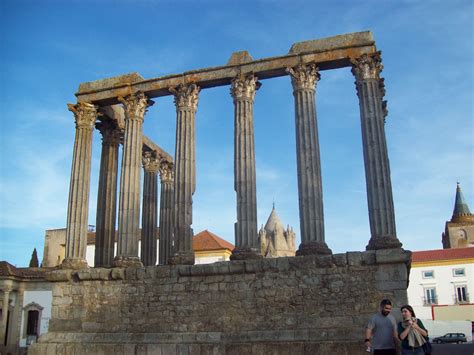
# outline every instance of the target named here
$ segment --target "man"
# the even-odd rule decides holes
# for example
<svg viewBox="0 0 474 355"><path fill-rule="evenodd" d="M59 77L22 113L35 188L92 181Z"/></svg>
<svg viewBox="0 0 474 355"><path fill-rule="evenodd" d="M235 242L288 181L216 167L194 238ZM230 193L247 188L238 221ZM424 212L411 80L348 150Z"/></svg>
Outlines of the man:
<svg viewBox="0 0 474 355"><path fill-rule="evenodd" d="M396 349L397 329L396 320L390 313L392 309L392 302L388 299L383 299L380 304L380 313L374 314L367 325L365 344L368 348L372 349L374 354L383 355L396 355Z"/></svg>

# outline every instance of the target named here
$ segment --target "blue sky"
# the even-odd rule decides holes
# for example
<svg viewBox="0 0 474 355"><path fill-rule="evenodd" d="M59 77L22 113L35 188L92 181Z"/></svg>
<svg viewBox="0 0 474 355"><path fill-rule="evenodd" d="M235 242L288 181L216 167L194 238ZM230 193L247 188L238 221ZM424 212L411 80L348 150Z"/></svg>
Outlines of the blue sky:
<svg viewBox="0 0 474 355"><path fill-rule="evenodd" d="M184 1L122 0L42 1L2 0L0 5L0 259L19 266L26 266L35 246L42 259L44 230L65 227L75 121L65 104L76 102L74 94L80 83L135 72L148 78L226 64L233 51L248 50L254 59L286 54L295 42L366 30L372 31L383 59L389 113L386 126L398 235L406 250L441 249L441 235L453 209L456 181L460 182L469 205L474 211L473 150L473 1L297 1ZM365 187L358 103L352 73L347 68L322 72L316 95L322 162L326 241L334 253L364 249L370 237ZM293 226L299 240L299 229L293 96L289 77L264 80L255 100L255 139L256 147L258 224L265 224L274 202L283 223ZM196 120L197 188L194 198L194 232L208 229L232 242L236 210L233 186L233 106L228 87L202 90ZM145 118L144 133L174 156L175 110L171 97L158 98ZM94 134L89 223L95 224L97 184L100 159L100 135Z"/></svg>

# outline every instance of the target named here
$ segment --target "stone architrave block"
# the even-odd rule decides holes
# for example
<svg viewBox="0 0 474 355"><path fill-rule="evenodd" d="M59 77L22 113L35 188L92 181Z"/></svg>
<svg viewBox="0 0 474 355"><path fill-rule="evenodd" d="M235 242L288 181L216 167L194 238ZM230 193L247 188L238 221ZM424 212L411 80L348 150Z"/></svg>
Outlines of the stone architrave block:
<svg viewBox="0 0 474 355"><path fill-rule="evenodd" d="M111 278L114 280L125 280L125 269L123 268L113 268L111 272Z"/></svg>
<svg viewBox="0 0 474 355"><path fill-rule="evenodd" d="M192 265L177 265L177 269L179 277L180 276L190 276L192 275L191 271Z"/></svg>
<svg viewBox="0 0 474 355"><path fill-rule="evenodd" d="M245 260L244 264L245 272L246 273L254 273L261 272L262 270L261 262L260 262L256 260Z"/></svg>
<svg viewBox="0 0 474 355"><path fill-rule="evenodd" d="M347 259L347 264L350 266L360 266L362 263L362 252L348 252L346 253Z"/></svg>
<svg viewBox="0 0 474 355"><path fill-rule="evenodd" d="M232 274L241 274L245 273L245 265L243 261L233 261L229 263L229 273Z"/></svg>
<svg viewBox="0 0 474 355"><path fill-rule="evenodd" d="M78 279L82 281L91 280L93 279L91 273L92 272L88 269L86 270L78 271L73 274L78 278Z"/></svg>
<svg viewBox="0 0 474 355"><path fill-rule="evenodd" d="M361 254L362 261L362 265L372 265L376 263L376 251L374 250L369 250L371 251L366 251Z"/></svg>
<svg viewBox="0 0 474 355"><path fill-rule="evenodd" d="M331 255L319 255L314 257L316 258L314 259L316 267L321 268L330 268L335 266L334 262L333 261L333 256Z"/></svg>
<svg viewBox="0 0 474 355"><path fill-rule="evenodd" d="M190 274L193 276L202 276L206 275L206 270L205 265L194 265L190 267Z"/></svg>
<svg viewBox="0 0 474 355"><path fill-rule="evenodd" d="M375 251L376 255L376 263L379 264L400 263L401 262L408 263L411 257L411 252L400 248L393 249L383 249Z"/></svg>
<svg viewBox="0 0 474 355"><path fill-rule="evenodd" d="M73 271L74 270L63 269L65 270L60 269L58 270L54 270L46 273L45 276L48 281L55 282L68 281L72 281L73 277L72 275Z"/></svg>
<svg viewBox="0 0 474 355"><path fill-rule="evenodd" d="M336 266L340 267L347 266L348 262L347 261L347 255L345 254L336 254L332 255L332 261Z"/></svg>

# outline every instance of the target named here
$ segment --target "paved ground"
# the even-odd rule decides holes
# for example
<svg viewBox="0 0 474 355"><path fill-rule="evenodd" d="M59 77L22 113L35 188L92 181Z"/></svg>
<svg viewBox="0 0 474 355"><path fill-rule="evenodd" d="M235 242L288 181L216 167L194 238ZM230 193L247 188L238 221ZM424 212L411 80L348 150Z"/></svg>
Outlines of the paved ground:
<svg viewBox="0 0 474 355"><path fill-rule="evenodd" d="M432 354L435 355L474 355L474 344L472 343L466 343L462 344L432 344L433 351Z"/></svg>

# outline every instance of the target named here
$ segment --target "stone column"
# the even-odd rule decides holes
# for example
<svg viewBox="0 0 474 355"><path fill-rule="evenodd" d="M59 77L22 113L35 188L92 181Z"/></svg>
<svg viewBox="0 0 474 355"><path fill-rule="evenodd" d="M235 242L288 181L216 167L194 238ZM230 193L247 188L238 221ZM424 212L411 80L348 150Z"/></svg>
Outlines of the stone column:
<svg viewBox="0 0 474 355"><path fill-rule="evenodd" d="M5 343L5 339L7 326L7 319L9 307L9 297L11 290L12 289L8 287L4 287L3 290L3 294L2 313L1 326L0 341L0 345L2 345Z"/></svg>
<svg viewBox="0 0 474 355"><path fill-rule="evenodd" d="M88 220L89 195L90 187L90 176L92 141L94 125L97 117L97 107L91 104L81 102L74 105L68 103L68 109L74 113L76 124L76 130L71 174L66 229L66 243L65 258L62 264L62 268L76 269L87 268L86 253L87 242Z"/></svg>
<svg viewBox="0 0 474 355"><path fill-rule="evenodd" d="M296 140L299 207L301 237L302 241L295 255L322 254L332 254L325 241L322 184L320 155L315 96L316 83L320 79L319 68L313 63L309 64L301 64L293 68L288 68L287 71L291 77L295 106Z"/></svg>
<svg viewBox="0 0 474 355"><path fill-rule="evenodd" d="M174 198L175 210L174 223L175 251L173 256L169 261L173 264L194 264L193 238L192 221L192 197L195 191L196 180L195 177L195 114L197 107L200 88L196 84L184 85L182 84L175 88L170 88L170 92L174 94L174 100L177 113L175 164Z"/></svg>
<svg viewBox="0 0 474 355"><path fill-rule="evenodd" d="M113 264L117 267L142 266L138 254L138 240L139 234L141 179L142 145L143 126L144 115L148 107L152 105L153 101L149 100L141 91L126 97L118 97L119 101L123 104L125 113L125 124L123 152L121 171L119 201L119 233L117 253Z"/></svg>
<svg viewBox="0 0 474 355"><path fill-rule="evenodd" d="M260 246L258 241L257 218L256 176L254 134L253 107L256 90L260 88L261 84L257 81L257 77L252 74L244 75L241 74L233 79L231 83L231 93L234 103L234 187L237 197L237 221L235 224L235 246L231 258L232 260L261 258Z"/></svg>
<svg viewBox="0 0 474 355"><path fill-rule="evenodd" d="M111 267L113 262L116 224L117 188L118 164L118 151L121 138L121 133L115 122L109 120L98 123L96 126L102 135L102 147L100 168L98 192L97 202L96 225L95 262L95 267Z"/></svg>
<svg viewBox="0 0 474 355"><path fill-rule="evenodd" d="M371 238L366 248L370 250L377 249L400 248L401 244L396 236L394 208L392 194L389 162L384 127L384 120L387 113L386 102L382 101L384 90L383 81L379 76L382 69L380 51L372 55L365 55L352 61L352 71L355 76L357 92L359 98L365 168Z"/></svg>
<svg viewBox="0 0 474 355"><path fill-rule="evenodd" d="M156 265L157 247L157 206L158 200L157 179L157 175L160 164L160 160L156 153L157 152L144 152L143 158L144 178L142 217L141 255L141 260L144 266L151 266Z"/></svg>
<svg viewBox="0 0 474 355"><path fill-rule="evenodd" d="M174 188L174 177L173 175L174 167L172 162L162 161L159 171L160 172L161 190L160 204L159 237L159 264L163 265L168 263L170 258L173 254L173 214L174 206L173 202Z"/></svg>

